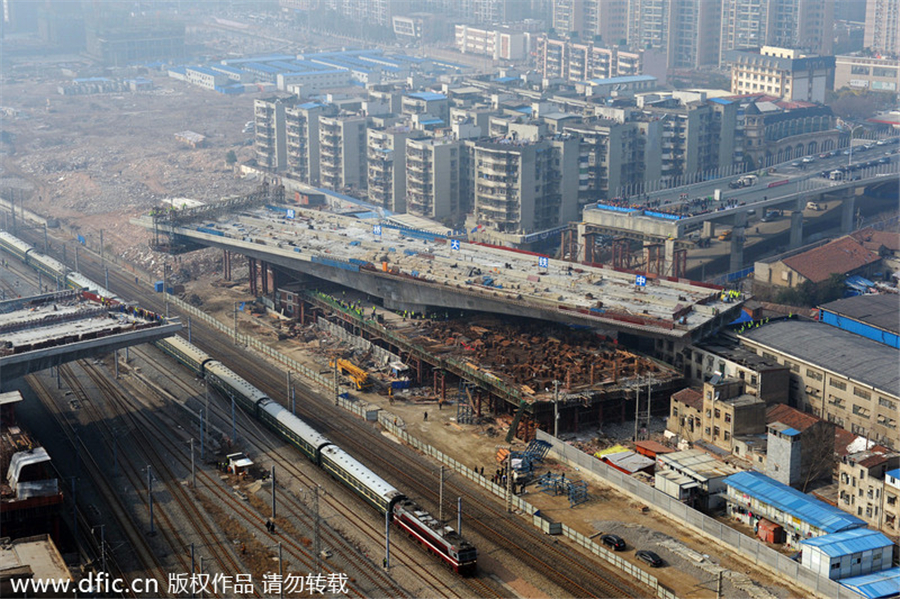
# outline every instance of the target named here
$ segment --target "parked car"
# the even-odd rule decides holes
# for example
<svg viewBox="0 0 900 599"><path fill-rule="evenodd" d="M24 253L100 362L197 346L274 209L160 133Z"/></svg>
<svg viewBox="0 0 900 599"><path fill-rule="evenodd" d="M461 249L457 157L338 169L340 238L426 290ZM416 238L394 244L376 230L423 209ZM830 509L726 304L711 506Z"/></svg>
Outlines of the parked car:
<svg viewBox="0 0 900 599"><path fill-rule="evenodd" d="M643 561L652 567L661 567L664 563L660 556L654 552L650 550L646 550L642 549L637 551L635 555L639 559Z"/></svg>
<svg viewBox="0 0 900 599"><path fill-rule="evenodd" d="M814 162L815 160L816 159L812 156L807 156L802 159L802 163L808 164Z"/></svg>
<svg viewBox="0 0 900 599"><path fill-rule="evenodd" d="M620 537L616 535L612 534L606 534L601 536L601 542L605 545L612 548L615 551L622 551L626 549L626 544L624 540Z"/></svg>

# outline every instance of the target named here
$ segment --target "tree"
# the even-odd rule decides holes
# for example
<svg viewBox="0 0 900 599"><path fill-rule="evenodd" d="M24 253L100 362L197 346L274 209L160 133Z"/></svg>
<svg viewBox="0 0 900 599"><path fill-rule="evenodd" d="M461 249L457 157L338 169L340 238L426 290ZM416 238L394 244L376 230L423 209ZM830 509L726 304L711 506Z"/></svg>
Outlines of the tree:
<svg viewBox="0 0 900 599"><path fill-rule="evenodd" d="M233 150L229 150L226 155L225 160L227 166L233 166L237 162L237 158L236 154Z"/></svg>
<svg viewBox="0 0 900 599"><path fill-rule="evenodd" d="M821 480L826 480L830 483L834 468L835 460L834 448L835 444L835 423L820 420L805 430L802 434L801 440L802 444L801 451L801 474L802 482L800 490L805 493L812 483Z"/></svg>

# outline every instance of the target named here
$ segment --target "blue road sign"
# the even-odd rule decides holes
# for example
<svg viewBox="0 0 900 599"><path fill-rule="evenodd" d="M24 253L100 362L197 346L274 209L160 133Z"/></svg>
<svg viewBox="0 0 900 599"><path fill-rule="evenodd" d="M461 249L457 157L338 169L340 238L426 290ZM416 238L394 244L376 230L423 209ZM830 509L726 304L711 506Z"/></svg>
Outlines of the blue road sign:
<svg viewBox="0 0 900 599"><path fill-rule="evenodd" d="M454 240L451 240L451 249L454 250L460 250L461 246L460 241L456 239L452 239Z"/></svg>
<svg viewBox="0 0 900 599"><path fill-rule="evenodd" d="M641 275L637 275L635 279L635 284L638 286L642 286L640 287L646 286L647 280L646 276Z"/></svg>
<svg viewBox="0 0 900 599"><path fill-rule="evenodd" d="M549 266L549 261L548 257L542 256L540 256L538 260L538 264L540 268L548 268Z"/></svg>
<svg viewBox="0 0 900 599"><path fill-rule="evenodd" d="M373 235L380 236L382 233L382 229L381 225L376 225L374 226L373 227Z"/></svg>
<svg viewBox="0 0 900 599"><path fill-rule="evenodd" d="M292 219L294 219L296 214L295 210L293 209L287 209L287 218Z"/></svg>

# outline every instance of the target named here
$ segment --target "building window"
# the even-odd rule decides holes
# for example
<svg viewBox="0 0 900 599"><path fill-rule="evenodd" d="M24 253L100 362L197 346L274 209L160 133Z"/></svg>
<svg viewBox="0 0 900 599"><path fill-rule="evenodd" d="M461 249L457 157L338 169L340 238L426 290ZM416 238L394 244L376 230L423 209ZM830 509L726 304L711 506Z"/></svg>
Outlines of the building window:
<svg viewBox="0 0 900 599"><path fill-rule="evenodd" d="M721 417L721 412L719 409L715 409L714 411L715 415L715 418L718 419Z"/></svg>
<svg viewBox="0 0 900 599"><path fill-rule="evenodd" d="M888 408L892 410L896 410L897 404L883 397L879 397L879 406Z"/></svg>
<svg viewBox="0 0 900 599"><path fill-rule="evenodd" d="M829 385L836 388L840 390L846 390L846 383L843 382L830 377L829 381Z"/></svg>
<svg viewBox="0 0 900 599"><path fill-rule="evenodd" d="M730 423L732 421L732 417L730 413L726 413L724 417L724 419L726 423Z"/></svg>
<svg viewBox="0 0 900 599"><path fill-rule="evenodd" d="M868 391L854 386L853 391L854 395L867 400L871 400L871 393Z"/></svg>
<svg viewBox="0 0 900 599"><path fill-rule="evenodd" d="M756 375L752 375L750 380L750 384L753 386L756 386L757 384L757 377Z"/></svg>

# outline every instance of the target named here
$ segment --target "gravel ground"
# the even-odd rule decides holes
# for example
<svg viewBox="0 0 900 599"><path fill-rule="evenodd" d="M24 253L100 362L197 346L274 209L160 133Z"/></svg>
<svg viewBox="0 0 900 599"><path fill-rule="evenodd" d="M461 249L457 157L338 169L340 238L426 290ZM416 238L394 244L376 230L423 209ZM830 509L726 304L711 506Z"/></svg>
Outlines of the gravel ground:
<svg viewBox="0 0 900 599"><path fill-rule="evenodd" d="M623 523L618 521L600 520L591 523L598 532L617 534L625 540L628 546L628 550L647 549L654 551L665 561L665 567L674 568L700 580L708 581L705 587L715 589L718 574L722 571L722 596L737 599L784 599L790 596L782 587L764 588L755 582L746 574L723 568L715 557L697 552L667 534L633 523Z"/></svg>

